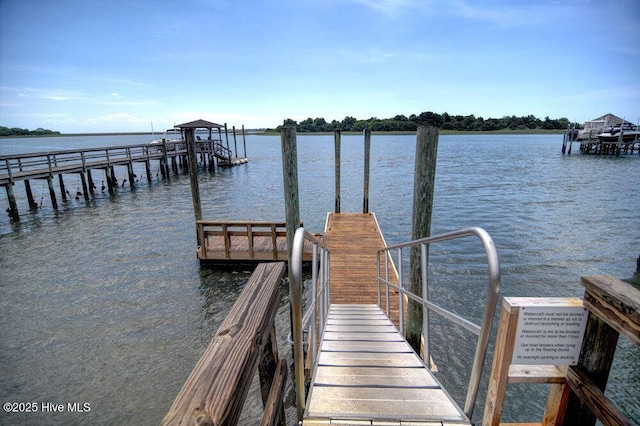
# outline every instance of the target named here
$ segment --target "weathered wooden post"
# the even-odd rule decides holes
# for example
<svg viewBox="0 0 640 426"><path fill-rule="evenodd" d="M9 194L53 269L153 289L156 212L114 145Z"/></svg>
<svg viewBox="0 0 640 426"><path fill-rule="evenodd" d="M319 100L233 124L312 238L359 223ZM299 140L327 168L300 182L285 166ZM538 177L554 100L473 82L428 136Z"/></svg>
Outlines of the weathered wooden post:
<svg viewBox="0 0 640 426"><path fill-rule="evenodd" d="M234 143L234 149L235 157L238 157L237 141L236 136L236 131L235 126L236 125L232 126L233 137Z"/></svg>
<svg viewBox="0 0 640 426"><path fill-rule="evenodd" d="M161 172L164 179L165 177L169 180L170 173L170 169L168 155L166 140L164 137L162 140L162 152L163 154L161 164ZM175 161L175 157L173 157L173 161Z"/></svg>
<svg viewBox="0 0 640 426"><path fill-rule="evenodd" d="M87 177L87 182L90 194L94 194L95 185L94 184L91 172L91 169L87 169L86 171Z"/></svg>
<svg viewBox="0 0 640 426"><path fill-rule="evenodd" d="M89 201L88 188L85 176L83 172L79 172L81 183L83 190L83 196L85 200L85 201Z"/></svg>
<svg viewBox="0 0 640 426"><path fill-rule="evenodd" d="M53 180L51 176L48 176L47 179L48 186L51 200L52 204L52 207L57 210L58 208L57 200L55 194L53 183Z"/></svg>
<svg viewBox="0 0 640 426"><path fill-rule="evenodd" d="M228 130L227 123L224 123L225 133L226 146L228 154L228 163L231 164L231 152L229 144Z"/></svg>
<svg viewBox="0 0 640 426"><path fill-rule="evenodd" d="M195 149L194 128L184 128L187 153L187 159L190 182L195 220L202 220L202 214L198 182L197 169L197 161ZM196 228L197 245L200 246L202 242Z"/></svg>
<svg viewBox="0 0 640 426"><path fill-rule="evenodd" d="M247 159L246 149L246 145L245 128L243 124L242 126L243 146L243 158Z"/></svg>
<svg viewBox="0 0 640 426"><path fill-rule="evenodd" d="M567 380L572 389L568 399L564 421L564 425L595 425L597 418L589 407L594 402L590 397L586 402L577 396L578 391L583 392L587 380L601 391L605 390L617 345L618 338L621 333L636 345L640 344L640 318L638 314L640 306L640 292L626 283L609 276L583 276L580 281L585 288L584 305L590 309L578 365L570 368L567 373ZM627 424L613 421L605 424ZM584 396L594 392L584 392Z"/></svg>
<svg viewBox="0 0 640 426"><path fill-rule="evenodd" d="M295 126L285 126L281 131L281 140L283 171L284 195L286 225L287 247L289 262L289 270L291 267L291 258L293 242L295 231L300 224L297 159L297 135Z"/></svg>
<svg viewBox="0 0 640 426"><path fill-rule="evenodd" d="M18 221L20 220L16 201L12 185L14 183L10 182L5 185L8 201L9 199L9 211L8 211L10 218L14 221Z"/></svg>
<svg viewBox="0 0 640 426"><path fill-rule="evenodd" d="M60 190L62 199L63 202L67 201L66 195L66 191L62 173L61 173L59 174L58 174Z"/></svg>
<svg viewBox="0 0 640 426"><path fill-rule="evenodd" d="M432 214L439 129L435 127L426 127L420 126L417 130L414 179L414 191L411 240L421 239L430 236L431 218ZM423 320L423 307L418 303L409 298L407 309L406 339L417 353L421 353L421 335ZM421 251L419 246L412 249L410 263L409 290L415 294L423 295L421 268Z"/></svg>
<svg viewBox="0 0 640 426"><path fill-rule="evenodd" d="M369 186L370 156L371 134L371 129L365 129L364 132L364 186L363 209L363 213L369 213Z"/></svg>
<svg viewBox="0 0 640 426"><path fill-rule="evenodd" d="M340 194L341 190L340 185L340 177L341 169L340 171L341 153L341 130L334 130L335 154L335 213L340 213Z"/></svg>
<svg viewBox="0 0 640 426"><path fill-rule="evenodd" d="M30 181L27 179L24 180L25 189L28 201L29 206L31 210L35 210L38 208L38 204L34 200L31 188Z"/></svg>

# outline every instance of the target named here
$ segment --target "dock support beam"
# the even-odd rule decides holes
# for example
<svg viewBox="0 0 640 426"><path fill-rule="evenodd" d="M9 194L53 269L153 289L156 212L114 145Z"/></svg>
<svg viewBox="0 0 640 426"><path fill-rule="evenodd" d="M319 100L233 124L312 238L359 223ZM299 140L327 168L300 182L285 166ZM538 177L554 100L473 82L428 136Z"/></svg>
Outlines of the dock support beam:
<svg viewBox="0 0 640 426"><path fill-rule="evenodd" d="M194 212L196 222L202 219L202 214L198 182L197 169L197 160L195 148L194 132L194 128L184 128L185 135L185 139L187 151L187 159L190 182ZM196 227L197 246L201 246L200 236L197 230L197 224Z"/></svg>
<svg viewBox="0 0 640 426"><path fill-rule="evenodd" d="M63 176L62 173L58 175L58 177L62 201L65 202L67 201L66 192L66 188L63 180Z"/></svg>
<svg viewBox="0 0 640 426"><path fill-rule="evenodd" d="M36 210L38 208L38 204L34 200L31 188L30 181L27 179L24 180L25 189L30 209L32 210Z"/></svg>
<svg viewBox="0 0 640 426"><path fill-rule="evenodd" d="M89 170L88 168L86 172L87 174L87 180L89 191L92 195L95 193L95 187L96 189L92 176L90 168Z"/></svg>
<svg viewBox="0 0 640 426"><path fill-rule="evenodd" d="M420 126L417 130L414 179L414 191L411 240L423 239L430 236L430 232L433 202L439 129L435 127L426 127ZM407 308L407 317L406 338L417 354L421 353L421 335L423 323L423 306L410 299ZM423 283L421 267L421 252L420 247L414 247L411 252L409 283L409 290L415 294L423 295Z"/></svg>
<svg viewBox="0 0 640 426"><path fill-rule="evenodd" d="M242 126L243 146L243 158L247 159L246 149L246 145L245 128L243 124Z"/></svg>
<svg viewBox="0 0 640 426"><path fill-rule="evenodd" d="M55 194L53 183L53 179L50 175L47 179L48 186L51 200L52 204L52 207L57 210L58 208L57 200Z"/></svg>
<svg viewBox="0 0 640 426"><path fill-rule="evenodd" d="M89 201L88 188L86 180L86 178L83 172L80 172L79 175L80 175L81 183L83 190L83 194L85 201Z"/></svg>
<svg viewBox="0 0 640 426"><path fill-rule="evenodd" d="M335 213L340 213L340 194L341 190L340 185L341 184L340 179L341 169L340 171L341 155L341 130L334 130L335 152Z"/></svg>
<svg viewBox="0 0 640 426"><path fill-rule="evenodd" d="M9 211L8 211L10 218L14 221L18 221L20 220L16 201L12 185L13 185L12 181L5 186L8 200L9 202Z"/></svg>
<svg viewBox="0 0 640 426"><path fill-rule="evenodd" d="M369 191L370 159L371 129L365 129L364 132L364 188L363 209L363 213L369 213Z"/></svg>

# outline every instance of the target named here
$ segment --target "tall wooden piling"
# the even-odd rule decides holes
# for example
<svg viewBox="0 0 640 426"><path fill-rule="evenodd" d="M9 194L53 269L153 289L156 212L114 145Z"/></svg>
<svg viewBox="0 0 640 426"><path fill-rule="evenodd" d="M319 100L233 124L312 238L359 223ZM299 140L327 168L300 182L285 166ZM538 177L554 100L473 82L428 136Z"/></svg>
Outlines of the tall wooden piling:
<svg viewBox="0 0 640 426"><path fill-rule="evenodd" d="M419 126L417 132L414 179L414 192L412 222L412 241L430 236L430 232L434 190L439 129L435 127L427 127ZM422 323L423 325L423 310L420 304L410 299L407 308L407 315L406 338L416 352L420 354ZM423 295L423 287L421 265L421 252L420 247L415 247L411 253L409 282L409 290L415 294Z"/></svg>
<svg viewBox="0 0 640 426"><path fill-rule="evenodd" d="M231 152L229 144L228 130L227 123L224 123L225 134L226 146L228 154L228 160L230 164L231 162Z"/></svg>
<svg viewBox="0 0 640 426"><path fill-rule="evenodd" d="M195 145L194 134L194 128L184 128L185 135L185 139L187 151L187 158L191 189L193 206L195 218L195 221L202 220L202 214L197 173L197 162ZM201 246L200 236L197 231L197 227L196 225L197 246Z"/></svg>
<svg viewBox="0 0 640 426"><path fill-rule="evenodd" d="M340 179L341 172L340 168L341 156L341 130L334 130L335 156L335 210L334 208L335 213L340 213L340 194L341 190L340 185L341 184Z"/></svg>
<svg viewBox="0 0 640 426"><path fill-rule="evenodd" d="M232 126L233 137L234 143L234 149L235 157L238 157L237 141L236 136L236 131L235 126L236 125Z"/></svg>
<svg viewBox="0 0 640 426"><path fill-rule="evenodd" d="M246 149L246 145L245 128L243 124L242 126L243 146L243 158L247 158Z"/></svg>
<svg viewBox="0 0 640 426"><path fill-rule="evenodd" d="M370 164L370 156L371 134L371 129L365 129L364 132L364 186L363 209L363 213L369 213L369 186Z"/></svg>
<svg viewBox="0 0 640 426"><path fill-rule="evenodd" d="M281 140L283 171L284 195L287 241L287 248L289 256L289 268L291 268L291 256L294 236L296 228L300 226L299 196L298 189L297 152L297 135L295 126L285 126L281 131Z"/></svg>

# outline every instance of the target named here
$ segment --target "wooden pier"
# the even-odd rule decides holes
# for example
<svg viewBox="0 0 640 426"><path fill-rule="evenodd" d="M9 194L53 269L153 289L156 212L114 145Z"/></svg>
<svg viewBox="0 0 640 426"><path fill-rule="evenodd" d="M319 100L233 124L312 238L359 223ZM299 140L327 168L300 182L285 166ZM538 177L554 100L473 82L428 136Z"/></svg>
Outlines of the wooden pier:
<svg viewBox="0 0 640 426"><path fill-rule="evenodd" d="M235 263L255 263L267 261L287 261L289 257L286 238L286 222L250 221L224 221L198 220L196 224L199 237L200 245L197 249L197 257L203 263L220 263L224 264ZM311 248L309 244L305 251L305 258L310 259Z"/></svg>
<svg viewBox="0 0 640 426"><path fill-rule="evenodd" d="M82 189L78 189L74 195L88 201L98 188L94 182L101 180L100 190L114 194L117 188L126 184L133 188L138 178L134 171L134 164L143 163L147 182L152 183L152 161L158 161L157 174L169 179L171 171L176 174L181 170L189 170L188 148L185 140L162 140L163 143L116 146L69 150L62 150L12 155L0 156L0 185L5 187L9 204L8 215L17 222L20 218L13 187L17 181L23 181L29 206L33 210L39 207L33 195L31 180L46 180L52 207L57 210L58 204L54 179L57 175L59 193L63 202L72 197L64 181L64 175L78 175ZM228 167L247 163L245 142L245 157L237 157L237 142L234 151L229 147L228 135L225 147L222 141L221 131L218 137L211 135L205 140L193 140L195 168L202 167L211 171L216 167ZM223 127L227 127L200 120L180 126L195 125L191 129L204 127L209 129ZM119 183L116 177L116 167L126 167L126 177ZM95 177L94 172L103 173L103 177ZM234 141L236 137L234 126L233 133Z"/></svg>
<svg viewBox="0 0 640 426"><path fill-rule="evenodd" d="M329 213L326 224L325 233L325 243L331 254L331 304L376 304L378 291L377 282L377 251L387 246L374 213ZM392 292L389 304L391 321L398 326L399 314L399 305L397 292ZM397 283L398 279L397 272L393 268L392 273L392 279ZM383 299L383 308L387 307Z"/></svg>

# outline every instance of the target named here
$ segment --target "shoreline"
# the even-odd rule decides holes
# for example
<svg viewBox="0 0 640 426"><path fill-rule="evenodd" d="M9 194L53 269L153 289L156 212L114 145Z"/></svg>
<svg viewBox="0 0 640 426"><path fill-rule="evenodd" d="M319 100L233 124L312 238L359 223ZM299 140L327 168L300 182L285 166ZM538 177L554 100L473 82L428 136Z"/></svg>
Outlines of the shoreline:
<svg viewBox="0 0 640 426"><path fill-rule="evenodd" d="M462 135L485 134L503 134L507 135L526 134L563 134L566 130L555 129L551 130L541 129L515 129L517 130L503 129L505 130L481 131L467 131L445 130L440 130L440 135ZM0 136L0 139L6 139L23 138L25 139L51 137L76 137L99 136L136 136L147 135L151 136L152 132L115 132L111 133L108 132L104 133L65 133L45 135L28 135ZM388 135L407 135L416 134L416 131L372 131L371 134ZM262 136L270 136L280 134L275 130L257 130L253 131L249 129L245 132L248 134ZM333 132L298 132L299 135L333 135ZM361 135L363 132L343 131L342 135Z"/></svg>

